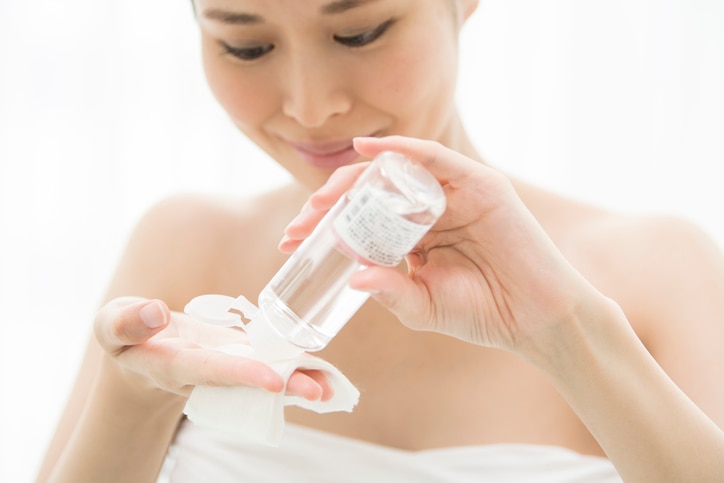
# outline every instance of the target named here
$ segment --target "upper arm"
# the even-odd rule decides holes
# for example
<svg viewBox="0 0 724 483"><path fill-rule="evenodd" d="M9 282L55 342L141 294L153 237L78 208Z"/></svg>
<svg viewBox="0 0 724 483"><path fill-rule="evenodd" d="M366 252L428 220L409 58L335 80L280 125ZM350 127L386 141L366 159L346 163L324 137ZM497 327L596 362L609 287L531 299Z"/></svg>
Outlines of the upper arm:
<svg viewBox="0 0 724 483"><path fill-rule="evenodd" d="M92 336L88 342L80 368L68 398L65 403L65 407L59 419L54 433L48 446L38 474L37 482L42 482L48 479L68 442L81 416L91 390L91 387L96 375L97 369L100 365L102 352L97 342Z"/></svg>
<svg viewBox="0 0 724 483"><path fill-rule="evenodd" d="M139 222L131 235L106 295L105 301L124 295L132 295L164 299L172 309L177 309L187 295L192 292L194 284L201 283L209 267L198 255L203 246L208 244L209 235L214 218L207 207L197 199L188 197L177 197L164 201L151 208ZM74 383L48 448L38 476L38 481L45 481L53 470L83 414L101 363L103 353L95 338L91 336Z"/></svg>
<svg viewBox="0 0 724 483"><path fill-rule="evenodd" d="M186 302L198 294L199 287L208 286L215 273L218 259L228 238L223 232L229 224L222 221L226 215L216 202L200 196L190 195L178 195L162 201L153 206L138 223L131 236L106 294L106 300L128 295L162 299L174 310L181 310Z"/></svg>

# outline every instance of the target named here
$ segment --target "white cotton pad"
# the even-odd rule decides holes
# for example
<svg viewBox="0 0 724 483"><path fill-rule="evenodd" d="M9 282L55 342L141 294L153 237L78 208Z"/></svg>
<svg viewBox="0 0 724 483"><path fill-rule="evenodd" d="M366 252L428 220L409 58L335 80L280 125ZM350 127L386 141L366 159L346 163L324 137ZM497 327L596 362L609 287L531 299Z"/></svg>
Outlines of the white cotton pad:
<svg viewBox="0 0 724 483"><path fill-rule="evenodd" d="M328 362L295 349L291 351L282 340L277 348L270 338L265 337L259 347L242 344L225 345L216 349L228 354L259 360L273 368L286 382L296 369L311 369L323 372L335 394L329 401L311 401L295 396L287 396L284 392L274 393L255 387L217 387L197 386L193 391L183 411L189 419L197 425L237 435L242 438L268 445L278 445L282 437L284 425L284 406L295 405L320 413L339 411L351 412L359 399L359 392L343 374ZM239 303L235 298L218 295L206 295L193 299L185 308L189 315L202 322L208 320L214 325L229 321L225 314L235 317L235 323L225 324L243 326L239 315L228 311L232 308L240 309L248 317L252 318L255 307L245 299ZM250 328L263 321L251 321L245 328ZM253 345L255 339L250 335Z"/></svg>

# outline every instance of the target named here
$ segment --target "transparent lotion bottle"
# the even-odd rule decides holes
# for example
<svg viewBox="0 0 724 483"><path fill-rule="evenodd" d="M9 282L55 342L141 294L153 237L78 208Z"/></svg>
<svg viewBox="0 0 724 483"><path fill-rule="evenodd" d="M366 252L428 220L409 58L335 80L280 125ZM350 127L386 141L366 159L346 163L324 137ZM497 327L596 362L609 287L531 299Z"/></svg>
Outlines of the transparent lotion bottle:
<svg viewBox="0 0 724 483"><path fill-rule="evenodd" d="M370 294L349 288L349 279L353 274L367 266L397 266L442 214L446 203L443 189L434 177L422 167L401 154L387 151L377 156L349 191L345 193L269 282L259 295L257 321L266 325L264 332L271 332L304 351L316 351L325 347L368 298Z"/></svg>

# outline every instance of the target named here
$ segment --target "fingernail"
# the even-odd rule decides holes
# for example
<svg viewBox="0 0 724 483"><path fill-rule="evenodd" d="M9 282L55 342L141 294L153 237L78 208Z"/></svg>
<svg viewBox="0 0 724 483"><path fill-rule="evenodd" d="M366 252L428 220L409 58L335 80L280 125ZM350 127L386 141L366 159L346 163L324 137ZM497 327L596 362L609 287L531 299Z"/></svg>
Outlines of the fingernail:
<svg viewBox="0 0 724 483"><path fill-rule="evenodd" d="M308 218L314 215L314 213L310 211L308 212L301 212L294 217L287 225L284 230L284 236L283 240L288 239L290 231L293 235L296 229L297 231L299 226L308 223Z"/></svg>
<svg viewBox="0 0 724 483"><path fill-rule="evenodd" d="M302 211L296 215L287 225L285 229L285 231L291 227L297 225L308 216L309 212L307 211Z"/></svg>
<svg viewBox="0 0 724 483"><path fill-rule="evenodd" d="M356 291L366 293L371 296L374 297L378 296L382 293L380 290L371 288L357 287L351 284L350 283L350 288L351 288Z"/></svg>
<svg viewBox="0 0 724 483"><path fill-rule="evenodd" d="M152 302L143 307L139 312L139 315L142 321L148 328L153 329L157 328L165 324L165 313L158 303Z"/></svg>
<svg viewBox="0 0 724 483"><path fill-rule="evenodd" d="M280 241L277 246L277 250L278 249L283 251L285 247L285 244L289 242L290 240L290 238L286 235L284 235Z"/></svg>

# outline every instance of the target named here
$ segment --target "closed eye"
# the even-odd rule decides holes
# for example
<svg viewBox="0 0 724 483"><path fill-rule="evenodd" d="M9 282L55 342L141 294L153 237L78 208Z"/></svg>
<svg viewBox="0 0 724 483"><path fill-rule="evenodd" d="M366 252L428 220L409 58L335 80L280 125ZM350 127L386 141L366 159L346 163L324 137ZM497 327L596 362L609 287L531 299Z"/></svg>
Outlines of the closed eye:
<svg viewBox="0 0 724 483"><path fill-rule="evenodd" d="M225 53L244 61L249 61L256 60L274 49L274 45L272 44L261 45L252 47L240 48L231 46L223 42L220 42L223 48Z"/></svg>
<svg viewBox="0 0 724 483"><path fill-rule="evenodd" d="M346 46L356 48L365 46L373 42L383 35L394 22L394 19L390 19L376 27L375 28L354 36L343 36L335 35L334 40L339 43Z"/></svg>

